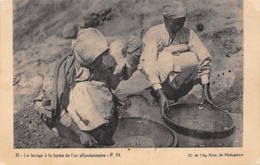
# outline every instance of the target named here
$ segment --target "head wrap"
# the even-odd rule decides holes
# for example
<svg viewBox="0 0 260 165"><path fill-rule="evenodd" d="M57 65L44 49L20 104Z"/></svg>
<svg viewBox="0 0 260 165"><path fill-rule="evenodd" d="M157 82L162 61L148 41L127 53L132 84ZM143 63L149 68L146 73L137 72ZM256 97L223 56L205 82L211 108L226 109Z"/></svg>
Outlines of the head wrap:
<svg viewBox="0 0 260 165"><path fill-rule="evenodd" d="M188 16L187 15L187 10L183 3L179 1L174 1L174 3L166 5L163 7L163 11L162 12L164 17L171 18L169 19L174 19L184 17Z"/></svg>
<svg viewBox="0 0 260 165"><path fill-rule="evenodd" d="M128 47L127 50L128 53L133 53L135 51L140 49L141 48L142 48L143 43L141 39L142 38L137 37L139 36L131 35L128 40L127 47Z"/></svg>
<svg viewBox="0 0 260 165"><path fill-rule="evenodd" d="M75 43L73 46L73 48L76 58L79 62L81 64L88 66L100 55L107 50L108 50L108 44L105 38L102 33L98 30L94 28L88 28L83 30L82 30L78 33L76 42Z"/></svg>

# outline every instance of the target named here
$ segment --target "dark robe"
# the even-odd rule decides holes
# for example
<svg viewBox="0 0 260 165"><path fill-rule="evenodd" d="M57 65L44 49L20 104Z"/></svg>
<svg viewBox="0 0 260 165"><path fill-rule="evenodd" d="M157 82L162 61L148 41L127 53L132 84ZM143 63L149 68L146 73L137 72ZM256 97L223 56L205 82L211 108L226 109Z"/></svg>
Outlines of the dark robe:
<svg viewBox="0 0 260 165"><path fill-rule="evenodd" d="M57 62L54 73L53 90L51 102L52 112L52 117L55 118L59 117L62 109L66 109L69 103L69 93L70 89L75 83L74 81L76 76L75 71L75 57L72 51L69 54L64 56Z"/></svg>

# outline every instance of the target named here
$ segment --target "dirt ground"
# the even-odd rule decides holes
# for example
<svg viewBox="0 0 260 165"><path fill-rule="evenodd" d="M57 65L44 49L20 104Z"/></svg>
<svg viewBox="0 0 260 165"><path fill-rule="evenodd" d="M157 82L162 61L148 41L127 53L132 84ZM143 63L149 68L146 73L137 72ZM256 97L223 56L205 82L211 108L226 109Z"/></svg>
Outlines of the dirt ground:
<svg viewBox="0 0 260 165"><path fill-rule="evenodd" d="M33 100L39 93L42 87L43 81L43 77L51 63L57 60L63 54L69 51L71 47L71 40L62 38L63 27L68 23L73 23L79 28L87 23L91 24L99 29L108 37L125 37L131 34L143 35L150 26L163 22L160 9L163 5L171 2L173 0L111 0L107 1L103 0L54 0L46 1L24 0L18 0L13 2L14 8L14 57L13 55L14 67L14 148L37 148L82 147L82 146L69 140L60 138L57 134L47 128L44 123L40 120L39 113L33 109ZM243 4L242 0L221 0L217 1L205 0L185 0L184 2L189 10L189 14L185 25L195 31L209 50L213 58L211 69L211 90L214 100L218 106L232 117L235 123L236 128L233 146L238 147L243 145L243 45ZM130 97L132 104L130 108L122 113L126 116L139 116L147 118L163 123L158 106L155 105L148 91L143 91ZM199 103L201 96L201 87L198 85L186 96L181 99L180 102L186 102ZM85 17L92 14L97 16L88 19ZM129 85L126 89L136 88Z"/></svg>

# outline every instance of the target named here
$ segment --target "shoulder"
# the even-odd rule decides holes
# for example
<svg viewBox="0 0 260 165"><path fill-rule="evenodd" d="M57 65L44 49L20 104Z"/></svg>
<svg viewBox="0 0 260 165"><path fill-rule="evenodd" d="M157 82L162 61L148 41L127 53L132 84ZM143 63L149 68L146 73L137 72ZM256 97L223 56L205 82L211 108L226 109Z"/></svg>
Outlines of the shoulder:
<svg viewBox="0 0 260 165"><path fill-rule="evenodd" d="M62 65L66 65L67 62L70 62L74 60L74 56L73 51L71 51L67 53L62 55L57 61L56 64L55 68L55 72L60 69Z"/></svg>
<svg viewBox="0 0 260 165"><path fill-rule="evenodd" d="M153 26L149 29L148 30L145 35L145 37L153 38L157 38L161 36L166 33L167 35L167 29L166 31L165 24L164 23L157 25Z"/></svg>
<svg viewBox="0 0 260 165"><path fill-rule="evenodd" d="M73 58L74 57L72 49L71 51L65 54L61 54L63 55L58 59L57 63L63 63Z"/></svg>
<svg viewBox="0 0 260 165"><path fill-rule="evenodd" d="M196 34L192 29L185 27L183 27L180 31L179 33L185 41L189 42L192 38L195 38L193 37L197 35Z"/></svg>

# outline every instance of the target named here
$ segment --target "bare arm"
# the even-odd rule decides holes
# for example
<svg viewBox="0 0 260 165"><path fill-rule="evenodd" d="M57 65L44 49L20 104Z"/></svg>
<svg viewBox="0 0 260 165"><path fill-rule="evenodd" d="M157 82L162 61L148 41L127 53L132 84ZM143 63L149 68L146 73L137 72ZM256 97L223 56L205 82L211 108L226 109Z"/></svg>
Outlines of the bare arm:
<svg viewBox="0 0 260 165"><path fill-rule="evenodd" d="M76 124L76 123L73 122L71 117L64 109L61 114L60 121L61 124L70 129L79 137L81 144L85 146L86 147L96 147L97 145L97 141L90 135L88 133L81 130L79 128Z"/></svg>
<svg viewBox="0 0 260 165"><path fill-rule="evenodd" d="M203 99L202 103L204 103L206 102L212 105L213 109L214 108L218 107L213 103L213 100L210 91L209 79L210 71L210 66L212 58L208 50L204 45L197 35L192 31L191 32L191 36L189 44L189 47L191 51L195 52L197 56L199 61L199 65L198 72L201 79L202 86L203 88L203 92L202 99Z"/></svg>
<svg viewBox="0 0 260 165"><path fill-rule="evenodd" d="M196 53L197 56L199 61L199 67L198 69L199 75L201 78L202 85L203 84L208 84L209 82L210 66L212 58L208 50L204 45L197 35L192 31L191 30L190 40L189 45L188 43L189 48L192 52Z"/></svg>
<svg viewBox="0 0 260 165"><path fill-rule="evenodd" d="M73 121L69 128L79 136L81 144L85 146L86 147L95 147L99 146L97 144L98 142L90 135L86 132L81 131L77 125L76 125Z"/></svg>
<svg viewBox="0 0 260 165"><path fill-rule="evenodd" d="M162 88L160 84L161 83L157 71L157 66L156 62L158 53L158 48L156 39L153 36L152 32L150 32L148 31L145 36L143 41L144 45L144 48L142 54L144 62L143 61L143 66L144 72L145 72L148 79L155 90L160 89Z"/></svg>

